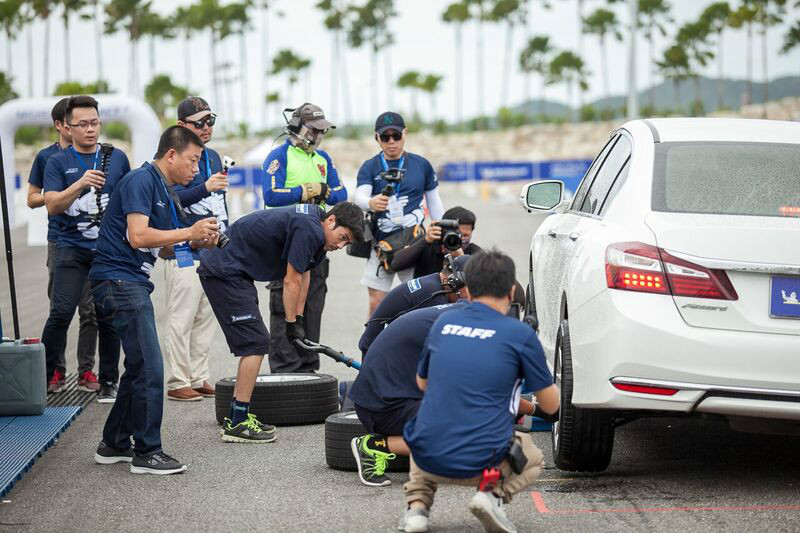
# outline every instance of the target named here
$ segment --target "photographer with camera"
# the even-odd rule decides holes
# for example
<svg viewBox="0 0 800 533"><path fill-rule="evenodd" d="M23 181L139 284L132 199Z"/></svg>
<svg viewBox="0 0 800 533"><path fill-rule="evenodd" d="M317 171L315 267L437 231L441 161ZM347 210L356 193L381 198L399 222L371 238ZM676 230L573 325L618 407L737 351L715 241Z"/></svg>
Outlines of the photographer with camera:
<svg viewBox="0 0 800 533"><path fill-rule="evenodd" d="M432 221L427 229L424 239L418 240L394 254L391 264L393 270L397 271L413 268L413 277L420 277L439 271L442 267L445 255L452 254L456 256L464 254L470 255L481 251L480 247L471 241L476 219L475 214L461 206L457 206L446 210L441 221Z"/></svg>
<svg viewBox="0 0 800 533"><path fill-rule="evenodd" d="M417 370L417 384L424 394L416 416L404 428L404 439L411 452L409 480L404 487L408 507L399 528L408 532L428 532L428 517L438 485L445 483L473 486L477 489L469 504L469 509L482 523L487 531L516 531L502 507L511 501L512 496L532 484L542 472L544 460L542 452L534 446L528 435L514 432L513 425L520 409L520 382L524 378L527 386L534 390L537 402L536 410L553 415L559 411L559 396L536 333L527 324L505 316L513 298L515 275L514 262L506 255L494 250L472 255L465 269L469 305L442 314L431 327Z"/></svg>
<svg viewBox="0 0 800 533"><path fill-rule="evenodd" d="M380 153L362 164L358 174L355 201L358 206L371 214L373 242L361 282L367 286L369 297L369 317L373 314L377 306L390 290L396 273L401 282L408 282L413 276L412 268L396 271L391 266L391 255L417 239L422 233L419 227L424 218L422 203L424 198L432 220L440 219L444 210L439 193L437 177L429 161L421 156L404 151L404 145L408 134L402 116L393 112L384 112L377 118L375 126L375 138L381 149Z"/></svg>
<svg viewBox="0 0 800 533"><path fill-rule="evenodd" d="M464 286L463 272L470 256L460 256L456 258L448 256L441 271L418 278L415 278L392 289L377 307L365 325L365 330L360 339L358 345L363 357L365 357L372 343L382 330L395 319L412 310L440 305L457 301Z"/></svg>
<svg viewBox="0 0 800 533"><path fill-rule="evenodd" d="M330 156L319 148L326 133L336 126L327 120L321 108L308 102L292 111L285 130L288 137L284 144L270 152L263 164L264 176L262 187L265 206L269 208L300 204L335 205L347 199L347 190L341 182L336 168ZM284 304L283 282L278 280L270 283L270 330L273 335L269 360L270 369L272 373L313 372L319 369L319 355L296 347L288 342L284 334L286 314ZM327 290L327 279L329 272L329 261L326 257L320 264L314 266L310 274L310 284L302 315L308 340L319 342L322 316Z"/></svg>
<svg viewBox="0 0 800 533"><path fill-rule="evenodd" d="M165 258L166 334L164 344L164 356L167 386L167 399L179 401L197 401L214 396L215 390L209 382L209 368L208 359L212 340L215 330L213 312L196 273L199 262L199 250L190 250L190 256L177 257L173 254ZM184 127L198 136L204 145L198 164L198 172L186 187L177 182L173 187L179 201L178 211L179 227L185 228L206 217L216 217L220 233L226 229L228 218L226 199L227 176L218 153L205 145L211 140L216 118L203 98L191 96L182 100L177 107L178 126Z"/></svg>
<svg viewBox="0 0 800 533"><path fill-rule="evenodd" d="M63 389L61 384L66 373L65 356L67 332L79 303L96 255L97 240L106 205L119 180L130 171L130 164L125 154L109 144L99 144L101 125L97 101L89 95L72 96L66 104L64 126L72 139L72 145L50 157L45 165L43 186L45 206L49 215L57 219L58 230L57 243L58 251L54 271L50 312L42 333L42 342L45 346L48 384L48 390L58 392ZM93 373L94 356L80 359L78 369L80 382L84 389L99 393L98 398L99 403L111 403L115 401L119 371L120 340L109 320L101 320L98 314L97 321L99 338L98 361L99 384Z"/></svg>

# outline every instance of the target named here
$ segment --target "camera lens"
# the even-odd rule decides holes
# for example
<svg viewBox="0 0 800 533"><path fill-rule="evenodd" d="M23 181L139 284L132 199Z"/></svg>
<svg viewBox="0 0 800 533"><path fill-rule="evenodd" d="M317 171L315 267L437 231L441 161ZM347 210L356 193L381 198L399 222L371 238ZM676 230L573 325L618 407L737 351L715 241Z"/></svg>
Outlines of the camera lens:
<svg viewBox="0 0 800 533"><path fill-rule="evenodd" d="M456 231L450 230L445 232L442 237L442 243L444 247L450 251L454 251L459 249L462 245L462 237L460 233Z"/></svg>

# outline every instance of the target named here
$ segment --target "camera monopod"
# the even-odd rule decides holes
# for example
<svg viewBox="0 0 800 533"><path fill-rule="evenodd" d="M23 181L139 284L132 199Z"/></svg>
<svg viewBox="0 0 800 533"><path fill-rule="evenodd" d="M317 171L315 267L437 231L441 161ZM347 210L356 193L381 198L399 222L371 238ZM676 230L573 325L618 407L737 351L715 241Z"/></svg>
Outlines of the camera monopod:
<svg viewBox="0 0 800 533"><path fill-rule="evenodd" d="M361 366L361 362L345 355L345 354L330 347L307 340L303 341L299 340L295 340L295 345L299 348L316 353L321 353L326 355L338 362L360 371Z"/></svg>

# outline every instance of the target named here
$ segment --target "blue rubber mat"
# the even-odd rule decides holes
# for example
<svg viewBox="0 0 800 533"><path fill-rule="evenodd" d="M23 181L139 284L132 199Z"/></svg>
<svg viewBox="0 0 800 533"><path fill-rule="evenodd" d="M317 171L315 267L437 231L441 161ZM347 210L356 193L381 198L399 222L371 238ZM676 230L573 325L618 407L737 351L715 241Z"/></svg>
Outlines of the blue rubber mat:
<svg viewBox="0 0 800 533"><path fill-rule="evenodd" d="M63 407L47 407L41 416L0 417L0 497L6 495L17 481L21 479L22 475L29 470L37 458L56 441L57 436L66 429L82 410L83 406L67 406Z"/></svg>

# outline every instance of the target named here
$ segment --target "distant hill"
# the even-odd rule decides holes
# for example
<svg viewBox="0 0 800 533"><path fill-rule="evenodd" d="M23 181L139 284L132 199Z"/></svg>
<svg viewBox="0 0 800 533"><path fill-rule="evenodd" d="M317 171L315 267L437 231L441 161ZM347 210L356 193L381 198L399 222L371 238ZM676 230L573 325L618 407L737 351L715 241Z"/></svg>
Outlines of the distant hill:
<svg viewBox="0 0 800 533"><path fill-rule="evenodd" d="M639 92L639 106L650 106L652 93L655 110L675 109L676 99L673 81L665 81L652 88ZM787 97L800 97L800 76L777 78L768 84L768 100L777 100ZM727 109L737 109L743 104L742 100L746 91L747 81L725 79L723 83L723 107ZM717 80L705 77L699 77L699 93L705 112L717 111ZM690 79L678 83L677 105L683 109L689 109L695 98L695 81ZM598 111L605 109L619 109L626 105L626 96L613 96L585 103L592 106ZM523 113L527 110L528 115L537 115L541 113L541 100L533 100L514 107L514 113ZM544 112L548 115L566 115L568 107L560 103L547 100L544 103ZM762 103L764 99L764 84L760 82L753 82L752 103Z"/></svg>

